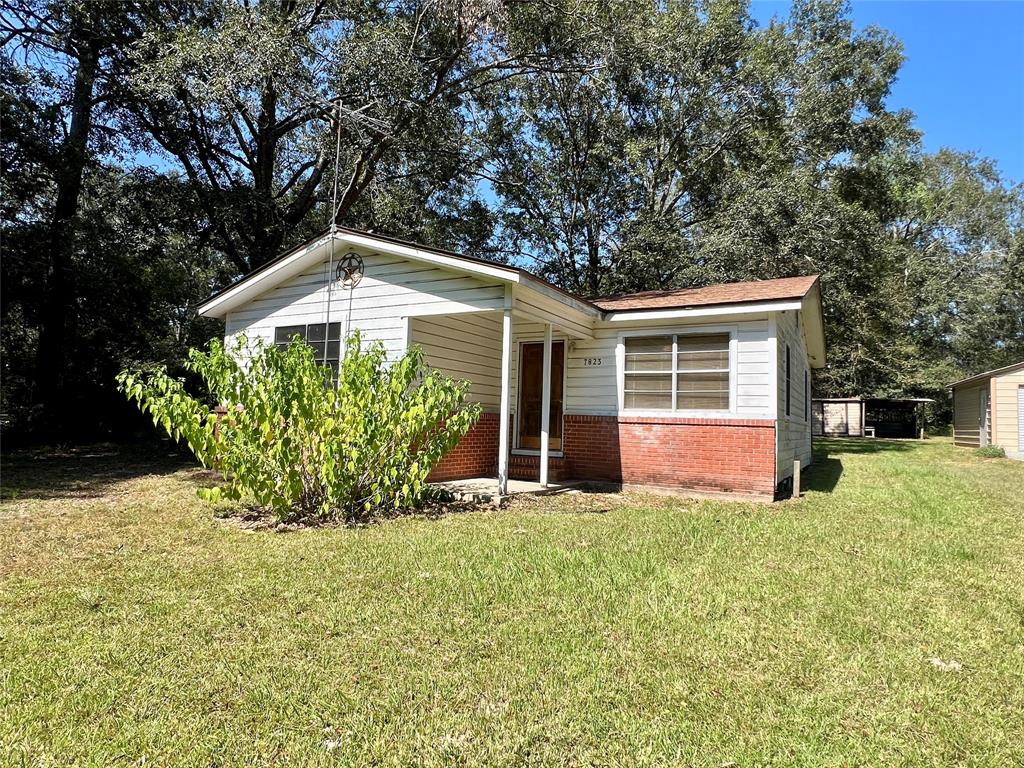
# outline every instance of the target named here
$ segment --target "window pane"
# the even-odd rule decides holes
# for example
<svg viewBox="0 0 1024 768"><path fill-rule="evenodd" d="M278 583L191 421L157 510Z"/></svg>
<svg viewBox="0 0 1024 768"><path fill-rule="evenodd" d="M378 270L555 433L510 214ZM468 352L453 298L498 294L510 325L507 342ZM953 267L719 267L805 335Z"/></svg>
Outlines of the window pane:
<svg viewBox="0 0 1024 768"><path fill-rule="evenodd" d="M645 374L630 373L625 376L625 389L628 391L648 391L659 392L664 391L671 392L672 380L671 374Z"/></svg>
<svg viewBox="0 0 1024 768"><path fill-rule="evenodd" d="M643 372L647 371L656 372L671 372L671 352L662 354L656 353L647 353L636 355L627 354L625 360L625 372Z"/></svg>
<svg viewBox="0 0 1024 768"><path fill-rule="evenodd" d="M657 336L655 337L627 337L624 342L625 350L625 371L671 371L672 336Z"/></svg>
<svg viewBox="0 0 1024 768"><path fill-rule="evenodd" d="M307 332L306 337L307 341L325 341L326 325L322 323L318 324L311 324L307 326Z"/></svg>
<svg viewBox="0 0 1024 768"><path fill-rule="evenodd" d="M729 365L729 334L724 334L686 336L682 335L677 338L677 362L678 370L722 369L728 370Z"/></svg>
<svg viewBox="0 0 1024 768"><path fill-rule="evenodd" d="M318 342L307 342L308 344L313 350L315 360L319 361L323 360L324 354L324 341Z"/></svg>
<svg viewBox="0 0 1024 768"><path fill-rule="evenodd" d="M656 393L634 392L626 391L624 395L624 408L631 409L671 410L672 402L671 392Z"/></svg>
<svg viewBox="0 0 1024 768"><path fill-rule="evenodd" d="M699 391L728 391L728 372L713 372L685 373L681 372L678 376L677 386L680 393Z"/></svg>
<svg viewBox="0 0 1024 768"><path fill-rule="evenodd" d="M326 383L332 386L336 386L338 381L338 362L328 362L324 369Z"/></svg>
<svg viewBox="0 0 1024 768"><path fill-rule="evenodd" d="M705 373L687 374L679 373L677 381L678 391L676 401L676 409L700 409L729 410L729 380L728 371L719 373Z"/></svg>
<svg viewBox="0 0 1024 768"><path fill-rule="evenodd" d="M627 337L624 342L626 353L648 353L671 352L672 346L672 336L653 336L651 337Z"/></svg>
<svg viewBox="0 0 1024 768"><path fill-rule="evenodd" d="M720 410L727 411L729 407L729 399L728 392L720 393L680 393L677 398L677 409L682 410L687 410L691 409L700 410Z"/></svg>
<svg viewBox="0 0 1024 768"><path fill-rule="evenodd" d="M305 326L301 325L287 326L275 328L275 343L280 344L287 344L296 335L303 339L305 338Z"/></svg>
<svg viewBox="0 0 1024 768"><path fill-rule="evenodd" d="M329 328L328 340L340 340L340 336L341 332L340 328L341 326L340 322L333 322L335 323L330 323Z"/></svg>
<svg viewBox="0 0 1024 768"><path fill-rule="evenodd" d="M624 388L624 408L645 409L672 410L672 374L642 374L630 373L625 375Z"/></svg>
<svg viewBox="0 0 1024 768"><path fill-rule="evenodd" d="M328 361L336 361L339 359L340 345L340 341L327 341L327 349L326 353Z"/></svg>

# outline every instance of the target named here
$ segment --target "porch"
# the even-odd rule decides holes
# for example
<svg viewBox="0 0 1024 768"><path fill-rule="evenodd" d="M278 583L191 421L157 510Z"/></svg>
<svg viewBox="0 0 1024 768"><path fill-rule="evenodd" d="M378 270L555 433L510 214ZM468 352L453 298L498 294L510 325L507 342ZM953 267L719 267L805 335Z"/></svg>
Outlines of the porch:
<svg viewBox="0 0 1024 768"><path fill-rule="evenodd" d="M589 325L573 319L571 306L565 318L552 308L508 300L506 308L408 317L408 343L422 346L429 366L470 384L469 398L482 406L481 420L436 469L430 480L460 496L491 497L562 489L567 469L562 455L568 351L575 340L593 338Z"/></svg>
<svg viewBox="0 0 1024 768"><path fill-rule="evenodd" d="M546 486L538 482L510 479L508 481L505 493L499 493L497 477L480 477L438 482L433 485L450 493L456 500L477 503L488 503L506 497L520 495L547 495L566 491L578 486L579 482L567 482L563 483L549 482Z"/></svg>

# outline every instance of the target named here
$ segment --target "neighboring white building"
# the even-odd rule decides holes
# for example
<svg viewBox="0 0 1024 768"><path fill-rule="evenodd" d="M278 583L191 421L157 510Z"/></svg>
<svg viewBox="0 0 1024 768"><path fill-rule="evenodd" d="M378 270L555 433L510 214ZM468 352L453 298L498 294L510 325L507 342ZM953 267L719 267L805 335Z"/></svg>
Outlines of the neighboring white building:
<svg viewBox="0 0 1024 768"><path fill-rule="evenodd" d="M819 280L813 276L644 293L590 300L574 296L521 269L351 229L339 228L287 253L210 298L199 313L225 320L227 341L242 334L274 344L299 332L330 362L337 359L345 329L360 329L365 340L380 340L392 357L419 343L431 365L471 384L471 397L483 405L482 419L431 476L436 480L496 476L502 493L509 477L535 480L576 479L770 497L786 489L796 459L806 466L811 461L810 368L823 367L825 356ZM332 268L348 254L359 255L364 274L351 291L338 283Z"/></svg>

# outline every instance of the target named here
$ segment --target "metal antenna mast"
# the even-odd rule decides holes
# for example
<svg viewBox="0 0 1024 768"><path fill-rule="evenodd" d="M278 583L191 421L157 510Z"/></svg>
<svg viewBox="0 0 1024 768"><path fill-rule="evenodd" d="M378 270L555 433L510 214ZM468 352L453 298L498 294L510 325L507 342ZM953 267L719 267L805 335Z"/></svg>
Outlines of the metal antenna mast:
<svg viewBox="0 0 1024 768"><path fill-rule="evenodd" d="M336 146L331 210L330 215L330 230L329 235L331 239L327 285L326 316L323 362L326 366L330 339L331 318L330 314L334 280L334 262L337 224L336 220L337 212L338 181L340 161L340 147L342 100L339 96L336 117ZM341 341L339 338L339 367L341 355L340 351Z"/></svg>

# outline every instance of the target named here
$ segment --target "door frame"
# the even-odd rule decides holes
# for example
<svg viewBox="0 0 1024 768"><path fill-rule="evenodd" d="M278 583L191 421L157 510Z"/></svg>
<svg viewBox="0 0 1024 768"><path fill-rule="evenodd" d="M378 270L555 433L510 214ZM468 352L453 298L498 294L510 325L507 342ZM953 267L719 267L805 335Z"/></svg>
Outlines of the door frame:
<svg viewBox="0 0 1024 768"><path fill-rule="evenodd" d="M516 380L515 417L513 421L513 438L512 453L517 455L540 456L540 450L519 447L519 423L521 414L520 401L522 391L523 361L522 348L527 345L536 344L544 345L543 339L520 339L517 344L517 365ZM562 447L557 450L549 448L549 456L556 457L563 457L565 440L564 429L567 398L568 400L567 381L570 340L563 336L552 335L552 358L554 358L555 343L560 341L563 345L563 359L562 382L563 390L561 422L562 430Z"/></svg>

